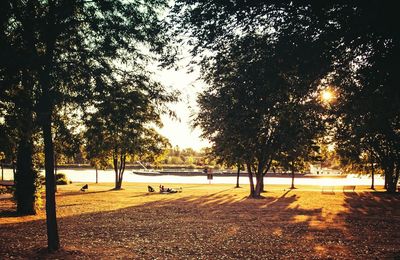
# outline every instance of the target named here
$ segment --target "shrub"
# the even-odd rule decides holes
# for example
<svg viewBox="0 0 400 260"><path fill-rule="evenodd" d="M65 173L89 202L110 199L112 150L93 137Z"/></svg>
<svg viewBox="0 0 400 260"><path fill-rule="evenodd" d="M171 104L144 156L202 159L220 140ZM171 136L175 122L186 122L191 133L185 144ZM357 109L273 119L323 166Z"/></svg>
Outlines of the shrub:
<svg viewBox="0 0 400 260"><path fill-rule="evenodd" d="M64 173L57 173L55 176L56 181L55 179L57 185L66 185L70 183L72 183L73 182L69 181ZM41 185L45 185L45 176L41 175L40 174L39 178Z"/></svg>
<svg viewBox="0 0 400 260"><path fill-rule="evenodd" d="M65 174L63 173L57 173L56 176L56 184L59 185L67 185L69 182Z"/></svg>

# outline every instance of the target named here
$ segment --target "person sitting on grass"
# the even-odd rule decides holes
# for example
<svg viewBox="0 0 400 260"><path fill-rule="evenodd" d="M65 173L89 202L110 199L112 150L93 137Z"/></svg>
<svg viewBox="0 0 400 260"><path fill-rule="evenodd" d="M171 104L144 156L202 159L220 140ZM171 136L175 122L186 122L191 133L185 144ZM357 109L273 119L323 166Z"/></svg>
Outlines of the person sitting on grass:
<svg viewBox="0 0 400 260"><path fill-rule="evenodd" d="M171 188L166 188L162 185L158 186L160 187L160 193L176 193L177 191Z"/></svg>

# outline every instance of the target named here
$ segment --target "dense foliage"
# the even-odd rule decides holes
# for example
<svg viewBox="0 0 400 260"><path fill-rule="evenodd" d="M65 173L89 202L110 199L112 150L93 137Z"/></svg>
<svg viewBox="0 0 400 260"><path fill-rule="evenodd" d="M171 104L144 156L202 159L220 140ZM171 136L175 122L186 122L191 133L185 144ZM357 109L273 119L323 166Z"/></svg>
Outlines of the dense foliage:
<svg viewBox="0 0 400 260"><path fill-rule="evenodd" d="M17 158L25 159L19 172L26 184L32 186L33 171L31 170L32 146L32 133L35 125L40 126L43 135L46 178L46 206L48 233L48 249L53 250L59 248L56 218L54 188L54 149L52 124L56 110L60 105L75 103L87 108L104 89L108 85L118 84L119 78L112 72L117 71L129 75L129 80L141 81L146 70L146 62L154 57L151 52L162 53L167 39L163 35L163 28L160 22L160 12L167 3L162 0L145 1L147 3L114 0L102 1L50 1L2 1L0 5L0 45L1 114L9 115L13 110L17 112L17 122L23 127L20 139Z"/></svg>

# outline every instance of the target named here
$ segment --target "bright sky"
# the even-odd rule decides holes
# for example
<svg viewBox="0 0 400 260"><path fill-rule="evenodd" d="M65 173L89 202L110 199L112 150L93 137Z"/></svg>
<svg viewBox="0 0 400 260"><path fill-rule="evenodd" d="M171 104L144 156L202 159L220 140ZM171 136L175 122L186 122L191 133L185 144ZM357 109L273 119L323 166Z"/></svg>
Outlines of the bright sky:
<svg viewBox="0 0 400 260"><path fill-rule="evenodd" d="M186 68L183 67L178 70L173 69L169 70L156 70L156 78L168 88L176 89L181 92L181 100L179 103L172 105L172 109L176 112L178 119L172 119L167 116L163 116L162 120L164 127L159 130L160 134L168 138L172 146L178 145L181 148L192 148L196 150L199 150L210 145L207 141L200 138L201 130L199 129L193 129L191 125L191 120L192 116L198 108L196 101L197 94L203 89L206 84L198 79L200 72L196 71L188 73Z"/></svg>

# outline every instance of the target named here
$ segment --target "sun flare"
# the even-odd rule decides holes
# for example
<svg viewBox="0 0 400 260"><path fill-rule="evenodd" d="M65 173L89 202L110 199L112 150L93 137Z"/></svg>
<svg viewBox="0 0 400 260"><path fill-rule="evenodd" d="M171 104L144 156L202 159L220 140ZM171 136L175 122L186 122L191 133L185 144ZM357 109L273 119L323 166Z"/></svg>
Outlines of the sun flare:
<svg viewBox="0 0 400 260"><path fill-rule="evenodd" d="M321 100L326 103L331 103L336 97L335 92L330 89L324 89L321 93Z"/></svg>

